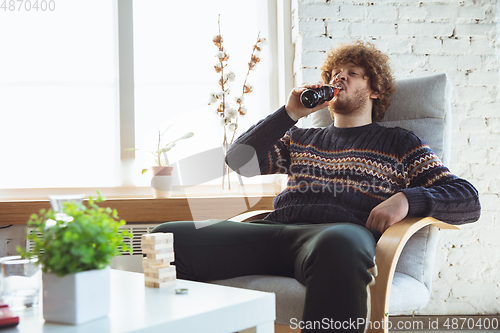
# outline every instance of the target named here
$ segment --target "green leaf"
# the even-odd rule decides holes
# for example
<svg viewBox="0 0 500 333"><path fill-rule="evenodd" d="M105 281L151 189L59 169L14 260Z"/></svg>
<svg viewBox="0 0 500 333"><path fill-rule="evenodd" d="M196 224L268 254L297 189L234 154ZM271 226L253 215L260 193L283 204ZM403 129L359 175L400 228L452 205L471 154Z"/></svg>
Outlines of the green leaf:
<svg viewBox="0 0 500 333"><path fill-rule="evenodd" d="M175 140L171 141L167 146L170 144L174 143L181 140L187 139L195 135L194 134L193 132L189 132L180 137Z"/></svg>
<svg viewBox="0 0 500 333"><path fill-rule="evenodd" d="M187 139L192 137L193 135L194 137L194 133L193 132L189 132L185 134L172 142L175 142L181 140Z"/></svg>
<svg viewBox="0 0 500 333"><path fill-rule="evenodd" d="M142 172L141 173L143 174L147 172L148 171L147 167L146 169L142 169Z"/></svg>
<svg viewBox="0 0 500 333"><path fill-rule="evenodd" d="M68 230L66 231L65 232L63 238L63 242L67 243L71 243L73 240L73 234Z"/></svg>
<svg viewBox="0 0 500 333"><path fill-rule="evenodd" d="M46 229L45 222L50 219L55 220L55 215L52 210L40 211L40 215L32 214L29 221L33 226L33 232L27 235L27 239L33 242L33 247L31 251L25 250L20 247L16 249L22 256L37 256L44 272L51 272L61 276L72 273L88 270L103 268L109 265L112 258L119 253L119 247L128 252L128 248L122 237L129 234L128 230L123 230L119 227L124 224L125 220L118 220L118 212L110 208L100 207L95 203L106 200L98 191L98 197L95 202L91 197L86 205L68 202L63 205L63 212L74 219L70 222L56 221L54 226ZM36 232L40 233L39 237Z"/></svg>

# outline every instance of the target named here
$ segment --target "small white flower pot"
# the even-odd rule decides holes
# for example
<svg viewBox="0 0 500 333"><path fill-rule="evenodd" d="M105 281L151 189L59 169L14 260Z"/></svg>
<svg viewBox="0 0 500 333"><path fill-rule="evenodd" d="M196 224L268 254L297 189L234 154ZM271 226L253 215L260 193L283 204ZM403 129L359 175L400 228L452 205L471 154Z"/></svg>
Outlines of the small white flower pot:
<svg viewBox="0 0 500 333"><path fill-rule="evenodd" d="M168 175L172 175L173 167L165 166L153 166L152 168L153 176L160 175L164 176Z"/></svg>
<svg viewBox="0 0 500 333"><path fill-rule="evenodd" d="M151 181L151 185L153 192L154 197L157 198L166 198L171 197L172 185L172 176L168 175L157 175L152 177Z"/></svg>
<svg viewBox="0 0 500 333"><path fill-rule="evenodd" d="M173 167L161 166L152 166L153 172L153 176L151 180L151 185L153 192L154 198L167 198L171 197L172 185L172 175Z"/></svg>
<svg viewBox="0 0 500 333"><path fill-rule="evenodd" d="M110 268L109 267L99 270L93 270L70 274L60 277L55 274L49 273L43 273L42 279L43 283L43 316L46 321L77 325L100 318L107 316L110 311Z"/></svg>

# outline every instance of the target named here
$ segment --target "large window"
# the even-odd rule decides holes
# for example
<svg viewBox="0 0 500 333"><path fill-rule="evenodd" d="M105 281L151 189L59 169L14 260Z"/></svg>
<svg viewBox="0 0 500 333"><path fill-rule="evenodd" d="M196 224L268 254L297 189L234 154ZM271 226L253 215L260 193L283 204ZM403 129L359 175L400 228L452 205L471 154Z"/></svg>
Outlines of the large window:
<svg viewBox="0 0 500 333"><path fill-rule="evenodd" d="M113 6L111 1L86 0L82 1L56 1L54 10L42 10L23 6L19 8L20 2L15 2L15 11L8 7L0 9L0 152L0 188L82 187L87 186L117 186L114 175L118 164L116 120L113 53Z"/></svg>
<svg viewBox="0 0 500 333"><path fill-rule="evenodd" d="M267 1L254 0L244 2L244 15L242 15L242 2L231 0L207 1L190 1L188 5L182 1L143 0L134 2L134 46L135 100L135 133L136 145L142 148L151 150L156 146L158 131L173 125L164 136L173 140L188 131L194 132L194 137L182 142L168 153L170 162L220 146L222 142L222 128L216 115L214 106L207 105L210 93L221 91L218 82L220 75L215 72L214 65L219 62L215 56L218 50L211 40L218 34L218 15L220 15L220 24L225 46L230 56L226 71L233 71L236 75L236 79L231 85L230 102L241 93L251 54L259 32L262 37L268 37L266 9ZM270 112L270 57L269 46L264 46L261 55L261 61L250 74L248 81L255 87L255 91L245 97L246 105L249 111L246 116L239 119L239 134ZM141 175L140 169L151 164L151 154L138 153L135 171L136 184L149 184L149 178Z"/></svg>
<svg viewBox="0 0 500 333"><path fill-rule="evenodd" d="M140 170L152 164L141 151L136 152L132 169L123 169L123 138L133 137L133 146L152 150L149 137L158 130L173 124L167 135L173 138L188 131L195 132L194 137L179 144L168 156L173 161L220 145L222 132L213 107L207 105L210 93L218 90L218 76L214 70L216 48L211 41L218 32L218 13L221 20L221 30L226 48L230 54L229 67L237 75L232 91L240 90L253 45L258 33L274 43L272 21L269 2L264 0L233 1L229 0L209 1L197 0L187 1L143 0L130 2L134 11L127 20L118 20L120 7L127 2L114 0L53 0L53 8L44 10L18 6L23 2L17 0L15 10L0 9L0 138L0 190L55 188L117 188L123 185L123 171L132 172L134 186L149 186L149 177L141 175ZM276 107L269 96L277 91L276 54L272 52L274 45L265 46L256 70L250 73L249 81L256 90L246 97L247 116L240 118L239 134ZM133 42L132 86L135 102L131 105L120 105L121 76L119 37ZM134 125L130 131L119 124L124 119L133 119ZM124 118L123 108L132 109L132 118ZM133 29L123 29L124 25Z"/></svg>

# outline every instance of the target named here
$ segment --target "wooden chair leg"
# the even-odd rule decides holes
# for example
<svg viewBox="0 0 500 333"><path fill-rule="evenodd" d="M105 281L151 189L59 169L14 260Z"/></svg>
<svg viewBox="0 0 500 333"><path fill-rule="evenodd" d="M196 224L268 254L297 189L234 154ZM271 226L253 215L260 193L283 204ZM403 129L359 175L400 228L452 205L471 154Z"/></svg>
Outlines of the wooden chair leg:
<svg viewBox="0 0 500 333"><path fill-rule="evenodd" d="M277 333L300 333L300 330L298 329L293 329L289 326L285 325L274 324L274 332ZM243 331L235 332L238 333L255 333L256 331L254 326L253 328L247 329Z"/></svg>
<svg viewBox="0 0 500 333"><path fill-rule="evenodd" d="M287 325L283 325L275 324L275 333L299 333L300 331L300 329L293 329L289 326Z"/></svg>
<svg viewBox="0 0 500 333"><path fill-rule="evenodd" d="M378 275L375 279L375 283L371 288L371 310L370 321L372 325L367 328L367 333L388 333L388 328L389 314L388 316L390 294L392 282L397 262L405 244L412 235L422 228L431 224L443 229L461 229L457 226L442 222L430 217L423 218L407 218L393 225L385 231L377 243L376 252L376 263L378 270Z"/></svg>

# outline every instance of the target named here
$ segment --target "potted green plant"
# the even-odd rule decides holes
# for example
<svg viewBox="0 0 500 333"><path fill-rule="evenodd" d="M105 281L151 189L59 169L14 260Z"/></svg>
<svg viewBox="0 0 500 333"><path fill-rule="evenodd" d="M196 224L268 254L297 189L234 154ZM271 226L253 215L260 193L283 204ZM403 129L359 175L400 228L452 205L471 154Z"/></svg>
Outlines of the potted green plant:
<svg viewBox="0 0 500 333"><path fill-rule="evenodd" d="M154 158L156 165L151 167L153 174L151 181L151 185L153 190L153 194L155 198L163 198L170 197L172 185L172 174L173 168L168 161L167 152L176 146L176 142L190 138L195 134L191 132L189 132L183 135L178 138L163 145L161 141L163 136L171 126L162 132L158 130L158 143L156 151L146 151L154 156ZM130 151L141 150L137 148L128 148L124 151ZM147 172L149 168L142 169L142 174ZM163 159L161 158L163 154Z"/></svg>
<svg viewBox="0 0 500 333"><path fill-rule="evenodd" d="M131 249L124 241L124 237L132 237L128 230L119 228L125 224L125 220L119 220L115 209L100 207L96 204L105 200L98 191L98 197L95 201L90 196L87 205L75 201L64 202L59 212L51 209L47 210L43 209L37 214L32 214L27 224L34 229L27 236L28 240L32 241L34 247L26 250L18 247L18 252L24 257L37 257L42 266L43 296L43 313L45 320L70 324L79 324L109 315L110 306L110 262L113 257L120 254L120 248L131 253Z"/></svg>

